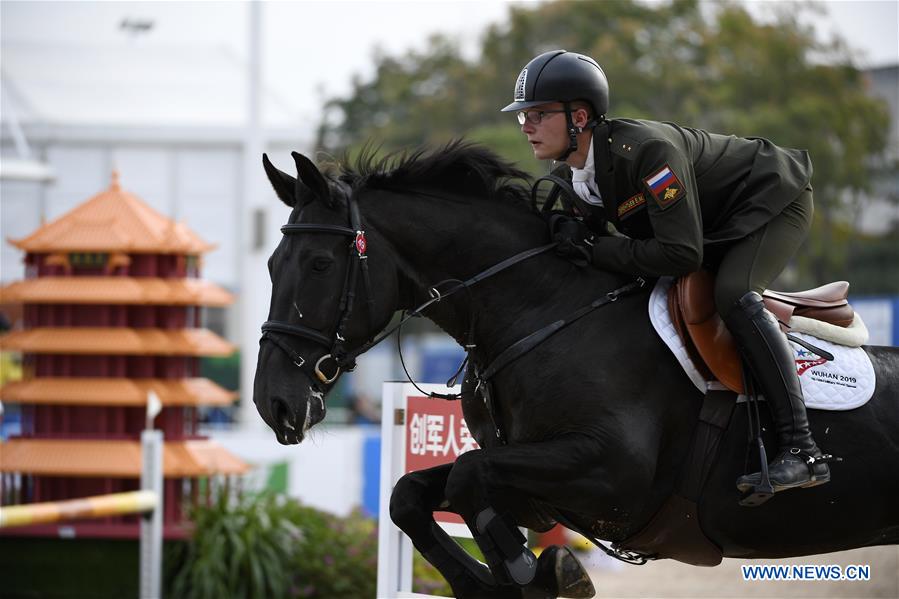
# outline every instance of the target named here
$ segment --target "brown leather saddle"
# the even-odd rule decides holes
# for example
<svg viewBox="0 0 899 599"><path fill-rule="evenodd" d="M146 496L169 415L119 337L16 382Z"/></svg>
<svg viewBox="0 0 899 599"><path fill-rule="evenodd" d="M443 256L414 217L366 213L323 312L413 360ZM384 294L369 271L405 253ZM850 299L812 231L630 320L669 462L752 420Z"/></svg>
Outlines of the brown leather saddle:
<svg viewBox="0 0 899 599"><path fill-rule="evenodd" d="M670 287L667 298L669 311L673 325L684 342L687 352L701 374L708 380L716 379L729 389L738 393L744 393L740 356L734 340L716 310L714 302L714 277L709 271L701 270L681 277ZM819 320L846 328L853 323L854 311L847 299L850 284L845 281L838 281L810 290L792 293L766 290L763 295L766 307L785 327L793 315Z"/></svg>

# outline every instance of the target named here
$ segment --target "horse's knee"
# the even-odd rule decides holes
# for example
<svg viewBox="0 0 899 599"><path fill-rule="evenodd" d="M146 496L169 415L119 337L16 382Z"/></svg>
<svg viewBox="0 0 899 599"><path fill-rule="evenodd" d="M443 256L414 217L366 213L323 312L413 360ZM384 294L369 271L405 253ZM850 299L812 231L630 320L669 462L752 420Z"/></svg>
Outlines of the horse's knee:
<svg viewBox="0 0 899 599"><path fill-rule="evenodd" d="M414 479L414 473L409 473L400 478L396 484L391 495L389 510L391 519L401 530L405 530L421 521L422 516L425 512L423 505L424 498L422 485Z"/></svg>
<svg viewBox="0 0 899 599"><path fill-rule="evenodd" d="M455 461L447 479L445 491L447 499L456 511L464 516L473 514L488 506L489 481L486 475L487 467L484 450L472 450L461 455Z"/></svg>

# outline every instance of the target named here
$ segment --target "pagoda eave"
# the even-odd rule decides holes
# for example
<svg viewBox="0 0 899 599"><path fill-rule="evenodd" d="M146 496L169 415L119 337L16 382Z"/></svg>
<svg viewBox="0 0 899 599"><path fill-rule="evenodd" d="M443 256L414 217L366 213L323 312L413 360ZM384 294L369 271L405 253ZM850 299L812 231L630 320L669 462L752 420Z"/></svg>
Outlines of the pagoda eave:
<svg viewBox="0 0 899 599"><path fill-rule="evenodd" d="M141 445L140 441L96 440L73 440L14 438L0 444L0 471L45 476L139 478L142 470ZM178 478L217 475L234 475L249 472L250 466L213 441L205 440L166 441L163 448L163 474L165 478Z"/></svg>
<svg viewBox="0 0 899 599"><path fill-rule="evenodd" d="M189 357L194 356L225 357L233 354L237 347L207 329L118 328L96 327L40 327L11 333L0 338L0 350L37 354L110 355L148 355Z"/></svg>
<svg viewBox="0 0 899 599"><path fill-rule="evenodd" d="M27 304L93 304L144 305L205 306L220 307L230 305L234 300L234 296L224 289L208 281L191 279L169 279L154 277L116 277L87 276L83 277L44 277L15 282L0 288L0 304L22 303Z"/></svg>
<svg viewBox="0 0 899 599"><path fill-rule="evenodd" d="M148 393L154 391L164 407L207 405L214 406L228 406L237 398L238 394L223 388L208 379L200 378L174 379L149 379L79 377L47 377L9 383L0 388L0 400L33 405L67 405L139 407L146 405Z"/></svg>

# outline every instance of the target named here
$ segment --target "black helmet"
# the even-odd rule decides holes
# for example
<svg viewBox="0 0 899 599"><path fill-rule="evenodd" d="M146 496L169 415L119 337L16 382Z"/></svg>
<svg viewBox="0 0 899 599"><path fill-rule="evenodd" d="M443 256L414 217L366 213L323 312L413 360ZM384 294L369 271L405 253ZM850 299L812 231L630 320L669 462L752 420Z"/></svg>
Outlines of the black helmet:
<svg viewBox="0 0 899 599"><path fill-rule="evenodd" d="M513 102L501 110L504 112L524 110L530 107L549 102L561 102L568 103L578 100L584 100L590 103L594 111L593 118L599 118L607 113L609 105L609 86L606 76L597 62L588 56L563 50L556 50L541 54L530 61L522 70L516 82Z"/></svg>

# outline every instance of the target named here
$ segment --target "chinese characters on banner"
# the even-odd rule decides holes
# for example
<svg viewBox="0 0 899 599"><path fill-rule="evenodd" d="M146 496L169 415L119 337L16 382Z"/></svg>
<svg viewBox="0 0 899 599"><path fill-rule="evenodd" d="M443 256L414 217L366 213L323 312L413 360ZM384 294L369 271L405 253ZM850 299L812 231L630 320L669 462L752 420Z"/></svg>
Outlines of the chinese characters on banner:
<svg viewBox="0 0 899 599"><path fill-rule="evenodd" d="M407 397L405 425L406 449L405 472L425 469L453 462L460 455L478 447L463 417L460 402L456 401L435 400L420 396ZM438 512L434 515L437 521L461 523L462 519L453 514Z"/></svg>

